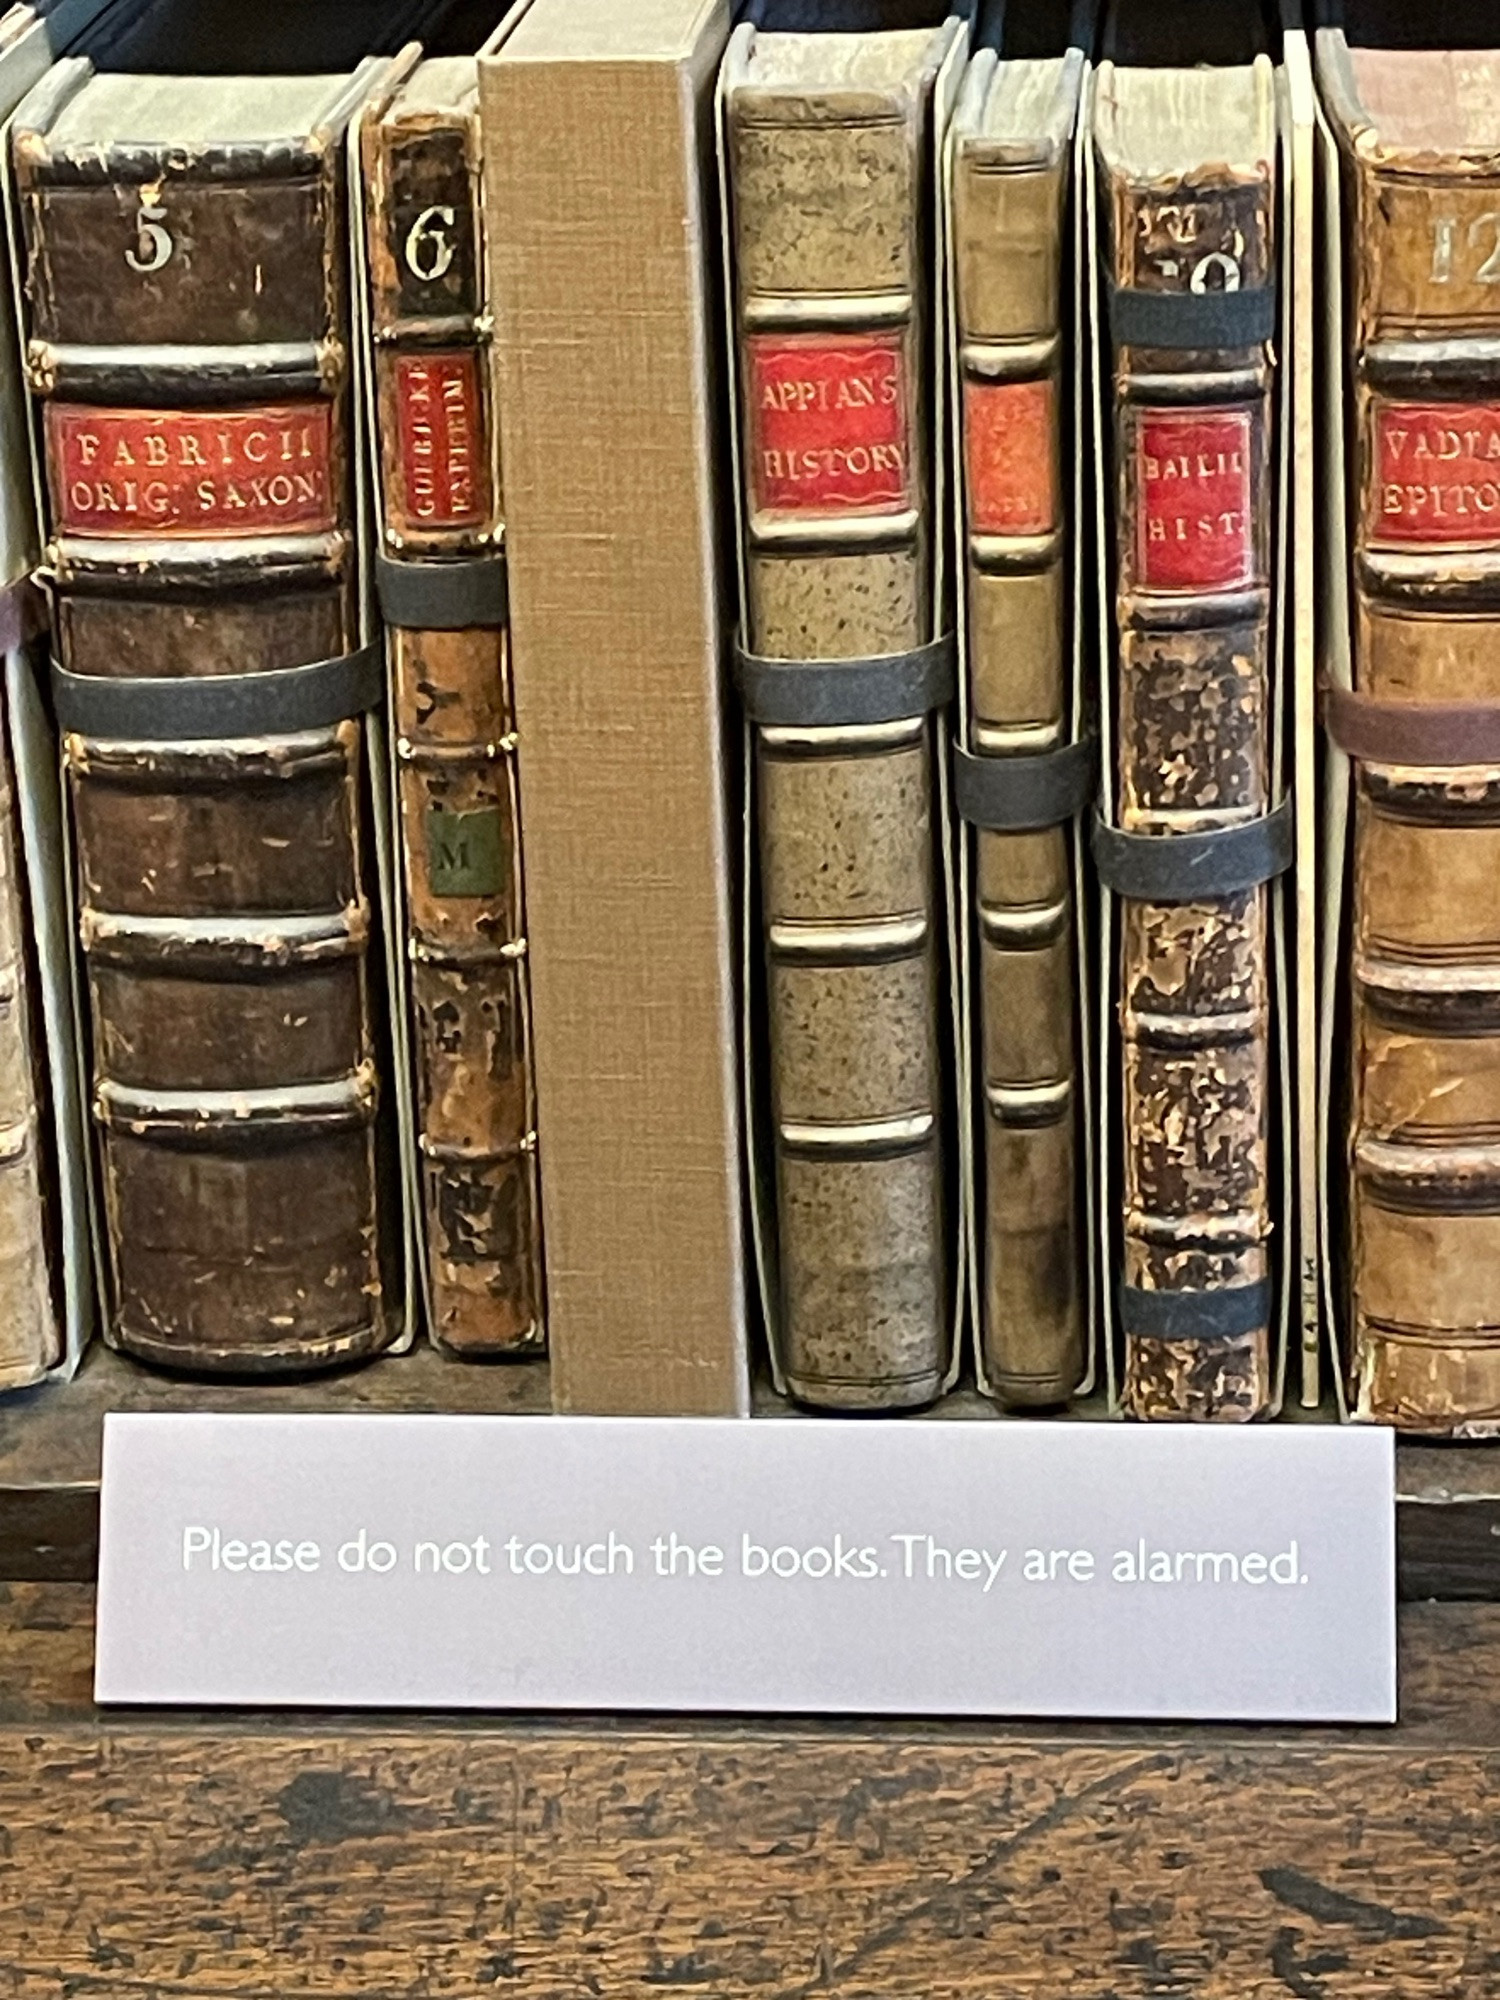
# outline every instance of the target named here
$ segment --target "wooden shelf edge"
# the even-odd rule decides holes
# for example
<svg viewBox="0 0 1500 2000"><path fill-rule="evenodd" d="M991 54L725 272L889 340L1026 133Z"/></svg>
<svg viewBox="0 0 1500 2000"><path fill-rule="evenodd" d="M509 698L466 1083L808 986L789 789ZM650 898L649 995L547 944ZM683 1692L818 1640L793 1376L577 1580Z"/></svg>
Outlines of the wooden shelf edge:
<svg viewBox="0 0 1500 2000"><path fill-rule="evenodd" d="M90 1353L77 1379L0 1401L0 1580L85 1582L97 1573L99 1448L104 1414L111 1410L452 1411L469 1414L543 1414L551 1407L547 1364L454 1364L426 1347L361 1370L285 1384L189 1382L155 1375L99 1347ZM1398 1446L1398 1575L1404 1600L1500 1601L1500 1447L1424 1445L1402 1441ZM950 1399L938 1420L993 1414L971 1394ZM779 1406L760 1399L757 1420L772 1420Z"/></svg>
<svg viewBox="0 0 1500 2000"><path fill-rule="evenodd" d="M266 2000L293 1989L333 2000L450 2000L488 1990L660 2000L664 1986L748 1999L1017 2000L1029 1994L1137 2000L1169 1992L1214 2000L1290 1992L1325 2000L1444 2000L1496 1991L1500 1850L1488 1836L1500 1770L1500 1607L1411 1605L1402 1612L1403 1721L1392 1729L1310 1730L475 1715L458 1717L97 1712L88 1701L91 1591L78 1584L0 1585L0 1974L9 2000L151 1994L159 2000Z"/></svg>

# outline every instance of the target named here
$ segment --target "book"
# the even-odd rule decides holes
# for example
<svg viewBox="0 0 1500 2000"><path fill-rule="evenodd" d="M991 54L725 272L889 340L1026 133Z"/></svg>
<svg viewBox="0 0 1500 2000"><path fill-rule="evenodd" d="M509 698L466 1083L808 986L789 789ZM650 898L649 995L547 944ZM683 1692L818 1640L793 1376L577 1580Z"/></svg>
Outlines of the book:
<svg viewBox="0 0 1500 2000"><path fill-rule="evenodd" d="M378 577L393 678L409 989L415 1060L428 1320L434 1341L458 1355L538 1353L544 1344L540 1218L514 711L508 646L498 436L492 404L483 227L477 61L473 55L432 55L361 121L382 527Z"/></svg>
<svg viewBox="0 0 1500 2000"><path fill-rule="evenodd" d="M56 748L35 687L42 605L27 581L38 551L26 437L25 402L9 287L0 292L0 404L11 445L0 461L0 642L4 684L0 696L0 1308L0 1391L28 1387L77 1354L87 1336L92 1295L66 929L56 869ZM75 38L92 30L111 0L66 0L54 7L13 6L0 15L0 116L7 117Z"/></svg>
<svg viewBox="0 0 1500 2000"><path fill-rule="evenodd" d="M1334 741L1353 759L1351 910L1340 1001L1349 1008L1345 1137L1332 1170L1346 1186L1350 1405L1354 1416L1436 1436L1500 1432L1500 675L1500 290L1500 37L1492 10L1458 6L1432 21L1359 6L1316 36L1317 77L1344 162L1352 559L1352 685L1329 688L1325 717Z"/></svg>
<svg viewBox="0 0 1500 2000"><path fill-rule="evenodd" d="M26 372L38 411L48 517L42 571L54 610L54 703L65 738L108 1251L108 1338L140 1358L194 1371L264 1373L331 1365L377 1352L401 1332L381 1199L378 1020L359 716L380 694L380 661L361 641L353 519L342 147L345 123L384 65L359 67L348 21L332 33L332 9L301 7L278 39L273 9L259 17L260 58L339 55L339 73L213 76L213 58L245 59L244 23L149 5L100 59L128 66L172 52L183 74L99 73L82 57L62 63L30 94L12 126L13 172L26 249Z"/></svg>
<svg viewBox="0 0 1500 2000"><path fill-rule="evenodd" d="M789 9L770 28L748 24L733 37L722 74L742 477L742 688L751 720L774 1180L775 1306L781 1371L792 1396L825 1409L897 1409L932 1402L949 1379L952 1287L945 1174L945 917L933 710L946 702L947 687L867 700L882 658L932 658L934 615L933 259L927 230L935 83L957 25L800 33Z"/></svg>
<svg viewBox="0 0 1500 2000"><path fill-rule="evenodd" d="M1290 820L1272 796L1273 374L1278 246L1276 89L1269 55L1255 52L1254 22L1225 13L1196 68L1170 22L1137 22L1118 9L1097 76L1094 128L1112 378L1114 646L1113 822L1096 830L1095 852L1104 882L1120 899L1117 993L1122 1072L1119 1141L1123 1155L1124 1406L1134 1417L1245 1420L1266 1412L1274 1398L1271 1152L1276 1086L1271 1046L1269 882L1290 858Z"/></svg>
<svg viewBox="0 0 1500 2000"><path fill-rule="evenodd" d="M983 29L949 128L949 189L965 608L961 625L967 725L958 768L958 808L976 824L974 940L981 1139L976 1148L982 1290L979 1333L984 1376L1001 1402L1018 1407L1064 1403L1085 1375L1087 1310L1079 1072L1081 1053L1073 819L1084 802L1089 763L1071 752L1080 719L1074 685L1074 527L1064 439L1074 444L1071 202L1075 129L1087 67L1085 23L1071 47L1067 12L1009 8Z"/></svg>
<svg viewBox="0 0 1500 2000"><path fill-rule="evenodd" d="M724 615L719 592L718 445L709 282L716 246L703 169L712 87L728 26L725 8L684 0L628 8L612 0L534 0L499 49L479 59L494 352L504 466L512 666L521 769L553 1404L569 1412L738 1415L749 1410L732 873L725 731Z"/></svg>
<svg viewBox="0 0 1500 2000"><path fill-rule="evenodd" d="M0 1306L0 1390L27 1386L41 1379L62 1357L60 1309L54 1274L55 1198L46 1169L47 1093L39 1039L39 1016L27 946L29 926L21 836L9 746L9 716L0 725L7 750L0 762Z"/></svg>

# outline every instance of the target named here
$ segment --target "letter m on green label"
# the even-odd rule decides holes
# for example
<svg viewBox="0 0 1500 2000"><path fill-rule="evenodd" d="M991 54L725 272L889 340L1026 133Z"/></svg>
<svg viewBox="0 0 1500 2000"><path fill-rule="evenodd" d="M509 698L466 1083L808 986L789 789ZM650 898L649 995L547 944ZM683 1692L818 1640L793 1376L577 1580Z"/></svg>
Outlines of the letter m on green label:
<svg viewBox="0 0 1500 2000"><path fill-rule="evenodd" d="M426 840L429 882L432 893L439 897L477 897L500 895L505 885L505 845L501 814L497 808L490 807L461 813L433 807L426 815Z"/></svg>

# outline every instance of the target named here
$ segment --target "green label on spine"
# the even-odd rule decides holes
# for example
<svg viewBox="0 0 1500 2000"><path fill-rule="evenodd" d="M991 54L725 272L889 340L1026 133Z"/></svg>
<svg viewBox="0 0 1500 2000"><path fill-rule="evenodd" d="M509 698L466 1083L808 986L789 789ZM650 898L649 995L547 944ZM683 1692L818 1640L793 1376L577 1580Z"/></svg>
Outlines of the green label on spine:
<svg viewBox="0 0 1500 2000"><path fill-rule="evenodd" d="M506 867L504 832L500 809L492 806L465 812L456 812L432 806L426 814L426 842L430 892L439 897L475 897L499 895L505 887Z"/></svg>

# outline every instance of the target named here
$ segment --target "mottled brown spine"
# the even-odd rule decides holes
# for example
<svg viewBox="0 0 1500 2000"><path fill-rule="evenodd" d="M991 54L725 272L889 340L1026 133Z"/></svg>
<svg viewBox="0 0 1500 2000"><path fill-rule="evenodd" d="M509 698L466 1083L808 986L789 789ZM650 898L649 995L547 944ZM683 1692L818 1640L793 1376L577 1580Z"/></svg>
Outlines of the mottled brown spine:
<svg viewBox="0 0 1500 2000"><path fill-rule="evenodd" d="M194 1371L272 1373L330 1365L376 1352L398 1331L387 1304L377 1217L376 1081L360 814L360 723L241 742L135 743L67 737L109 1253L109 1337L142 1358ZM51 143L49 120L88 80L78 65L41 87L18 122L14 143L28 258L28 372L34 394L131 413L140 437L192 425L158 413L291 407L333 414L322 526L302 532L254 533L258 496L243 489L245 524L193 536L108 518L90 535L56 529L44 555L62 664L81 676L207 676L293 667L357 645L350 521L342 129L351 93L328 89L327 120L298 142L272 148ZM159 259L144 221L166 231L172 254ZM189 79L183 90L229 92L233 85ZM209 372L191 344L218 346Z"/></svg>
<svg viewBox="0 0 1500 2000"><path fill-rule="evenodd" d="M954 264L963 420L966 622L970 749L988 755L1036 754L1066 741L1070 725L1067 659L1068 531L1062 499L1061 418L1065 376L1062 272L1071 152L1069 140L1081 69L1074 59L1059 86L1055 136L1031 152L965 131L955 149L952 187ZM1000 1401L1016 1406L1059 1404L1077 1388L1084 1368L1084 1292L1079 1210L1076 965L1072 861L1066 828L977 834L977 932L982 1061L982 1342L987 1374ZM1012 386L1023 399L1002 419L1001 436L1020 431L1010 448L981 460L973 425L977 397Z"/></svg>
<svg viewBox="0 0 1500 2000"><path fill-rule="evenodd" d="M1350 1401L1357 1417L1435 1436L1500 1433L1500 767L1427 768L1364 762L1354 764L1352 1071L1346 1156L1350 1197ZM1319 37L1324 92L1345 152L1345 231L1353 249L1350 335L1355 431L1354 678L1362 692L1415 703L1500 700L1500 438L1500 299L1496 293L1500 177L1491 148L1465 148L1463 99L1500 93L1500 65L1491 53L1354 51L1359 77L1338 40ZM1366 109L1361 87L1426 107L1430 128L1420 148L1386 142L1378 107ZM1459 459L1463 478L1486 485L1483 509L1449 513L1439 486Z"/></svg>
<svg viewBox="0 0 1500 2000"><path fill-rule="evenodd" d="M1233 825L1269 806L1270 351L1266 350L1157 351L1117 344L1114 351L1119 824L1128 831L1169 837ZM1147 1292L1202 1291L1255 1284L1269 1277L1269 1021L1266 890L1185 903L1123 900L1119 1015L1123 1044L1124 1282ZM1116 172L1106 178L1112 277L1121 288L1186 292L1202 259L1233 258L1242 289L1267 285L1275 275L1270 164L1254 179L1205 166L1143 186ZM1134 1417L1245 1420L1264 1412L1273 1394L1269 1323L1232 1338L1168 1339L1126 1332L1125 1409ZM1218 451L1242 439L1249 516L1224 538L1176 544L1171 502L1148 497L1150 424L1183 422L1194 474L1220 502Z"/></svg>
<svg viewBox="0 0 1500 2000"><path fill-rule="evenodd" d="M757 730L756 765L762 908L767 964L783 1362L792 1393L825 1408L900 1408L933 1400L946 1380L950 1341L943 1188L932 723L924 718L860 729ZM728 94L728 143L743 406L759 381L752 348L758 333L839 343L895 335L897 392L904 404L904 497L860 514L841 508L831 470L796 513L763 505L756 408L744 407L747 635L752 651L782 658L853 658L905 650L931 638L926 266L923 229L930 79L919 64L894 88L736 83Z"/></svg>
<svg viewBox="0 0 1500 2000"><path fill-rule="evenodd" d="M58 1312L53 1286L47 1192L41 1132L44 1099L27 950L27 909L21 873L21 850L9 756L0 757L0 1308L0 1389L24 1387L39 1380L61 1357ZM0 712L0 740L4 740L4 715Z"/></svg>
<svg viewBox="0 0 1500 2000"><path fill-rule="evenodd" d="M536 1354L544 1345L543 1274L514 724L507 631L498 625L444 631L392 628L400 805L429 1291L427 1310L434 1340L458 1355ZM406 105L400 95L363 126L385 555L429 566L499 551L503 542L497 442L490 401L476 65L457 61L425 68L455 73L451 102ZM403 449L403 371L431 357L475 384L464 430L473 461L467 487L441 480L424 516ZM485 862L467 875L435 866L447 827L476 829Z"/></svg>

